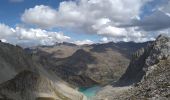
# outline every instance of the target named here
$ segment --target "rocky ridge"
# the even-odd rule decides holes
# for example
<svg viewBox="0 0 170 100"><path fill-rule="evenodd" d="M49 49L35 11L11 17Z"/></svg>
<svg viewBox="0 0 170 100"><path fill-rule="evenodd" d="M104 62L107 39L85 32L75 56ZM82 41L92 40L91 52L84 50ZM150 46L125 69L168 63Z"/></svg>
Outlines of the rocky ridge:
<svg viewBox="0 0 170 100"><path fill-rule="evenodd" d="M97 94L96 99L99 100L98 97L103 98L109 100L169 100L170 98L170 38L162 35L160 35L156 40L156 41L148 45L147 47L140 50L134 54L131 62L127 70L117 83L117 84L112 87L110 87L110 91L109 92L108 90L106 95L105 92L107 88L106 87L101 91ZM124 86L119 88L124 91L122 91L119 93L114 92L115 86ZM129 85L133 87L128 89L124 89L129 86ZM114 95L111 94L113 93Z"/></svg>
<svg viewBox="0 0 170 100"><path fill-rule="evenodd" d="M150 44L145 48L140 49L140 50L133 54L132 59L128 68L125 73L120 79L118 84L126 85L134 83L139 82L148 71L149 67L159 63L159 61L163 60L168 58L170 54L170 38L168 37L167 37L160 35L156 40L156 41Z"/></svg>

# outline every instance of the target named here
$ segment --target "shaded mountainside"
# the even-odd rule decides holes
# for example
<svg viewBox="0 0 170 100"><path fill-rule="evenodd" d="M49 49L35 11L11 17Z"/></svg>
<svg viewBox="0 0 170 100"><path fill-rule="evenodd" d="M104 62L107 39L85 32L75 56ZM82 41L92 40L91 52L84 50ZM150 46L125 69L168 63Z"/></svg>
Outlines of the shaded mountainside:
<svg viewBox="0 0 170 100"><path fill-rule="evenodd" d="M43 76L37 73L29 71L24 71L20 73L16 76L16 77L0 85L0 94L4 99L15 100L43 100L48 98L50 100L71 100L71 99L72 98L72 100L85 100L82 98L84 98L83 95L75 95L73 94L71 95L76 97L70 97L65 94L62 93L60 89L62 87L58 87L54 82ZM67 91L69 91L68 89Z"/></svg>
<svg viewBox="0 0 170 100"><path fill-rule="evenodd" d="M138 51L134 54L129 66L125 73L120 79L114 87L110 87L110 91L108 88L104 88L98 95L95 99L100 100L98 97L107 99L108 100L169 100L170 98L170 38L160 35L156 40L156 41L150 44L145 48L142 49ZM126 86L124 87L119 87L119 90L121 90L121 92L117 93L114 91L117 87L115 86ZM134 86L131 88L126 88L130 86ZM107 91L107 95L106 93L105 91Z"/></svg>
<svg viewBox="0 0 170 100"><path fill-rule="evenodd" d="M22 71L27 69L28 70L36 70L36 67L40 65L38 64L32 60L32 59L31 55L28 54L24 52L24 51L21 47L17 46L14 46L10 44L6 43L4 43L0 42L0 70L1 68L0 73L0 83L1 83L8 80L12 78L18 73Z"/></svg>
<svg viewBox="0 0 170 100"><path fill-rule="evenodd" d="M149 45L145 50L146 53L146 51L149 52L143 55L147 55L146 56L144 60L144 64L143 66L137 66L136 64L136 67L142 67L140 71L139 70L137 75L137 73L134 73L134 76L137 76L135 77L131 77L127 76L129 78L125 79L126 75L130 72L130 70L126 72L122 79L120 80L127 79L130 81L131 82L137 82L140 80L136 80L138 76L139 79L142 75L142 79L139 83L135 84L136 87L134 88L129 92L125 95L125 98L138 99L149 99L156 100L154 99L161 100L169 100L170 98L170 38L160 35L153 44ZM135 68L135 66L131 66L130 64L131 68ZM142 62L138 64L142 64L143 62ZM129 95L127 98L127 94ZM141 55L139 58L142 57ZM134 62L133 60L132 62Z"/></svg>
<svg viewBox="0 0 170 100"><path fill-rule="evenodd" d="M69 45L66 43L60 44L54 45L56 46L44 47L38 47L30 49L31 51L35 53L38 61L39 62L45 66L49 70L50 70L54 71L57 75L61 77L68 82L74 85L79 86L85 87L92 86L98 84L106 84L119 79L122 74L123 74L129 63L130 57L131 54L139 49L139 48L144 47L148 44L148 42L144 43L136 43L132 42L124 43L126 42L115 43L111 42L109 43L101 44L85 45L81 46L73 45Z"/></svg>
<svg viewBox="0 0 170 100"><path fill-rule="evenodd" d="M151 43L151 41L142 43L128 42L120 42L116 43L112 42L101 44L94 44L90 46L92 47L91 51L98 52L102 52L100 53L105 52L108 50L106 49L112 49L110 50L116 51L120 53L124 56L130 59L132 54L138 50L139 49L143 47L147 46L148 43Z"/></svg>
<svg viewBox="0 0 170 100"><path fill-rule="evenodd" d="M152 66L158 63L159 63L160 60L163 60L168 58L170 54L170 38L160 35L156 40L154 43L150 44L145 48L143 48L138 51L134 54L133 55L132 59L129 66L126 71L125 73L120 79L118 84L123 85L135 83L140 81L146 73L146 72L150 66Z"/></svg>
<svg viewBox="0 0 170 100"><path fill-rule="evenodd" d="M60 59L60 60L56 62L59 63L56 67L49 68L52 70L59 76L68 82L74 85L85 86L87 86L98 84L96 81L97 80L92 79L92 75L90 78L86 73L86 72L88 69L88 64L92 64L95 63L95 57L92 56L91 53L88 52L82 49L77 50L72 56L71 56L67 58Z"/></svg>
<svg viewBox="0 0 170 100"><path fill-rule="evenodd" d="M71 88L62 80L57 76L51 72L45 69L44 68L40 63L36 62L36 61L32 54L25 53L23 49L18 46L14 46L9 44L0 42L0 69L1 67L0 74L0 100L7 100L5 99L14 100L43 100L47 98L51 100L62 100L60 99L67 100L86 100L86 98L80 93L78 91Z"/></svg>

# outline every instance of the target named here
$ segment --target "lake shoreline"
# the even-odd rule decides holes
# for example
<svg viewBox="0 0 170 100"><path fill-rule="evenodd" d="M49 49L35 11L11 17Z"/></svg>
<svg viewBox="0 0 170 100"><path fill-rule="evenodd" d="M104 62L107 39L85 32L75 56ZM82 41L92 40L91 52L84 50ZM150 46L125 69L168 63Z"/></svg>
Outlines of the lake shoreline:
<svg viewBox="0 0 170 100"><path fill-rule="evenodd" d="M97 92L99 92L102 88L102 86L99 86L95 85L97 86L87 87L81 87L77 90L80 92L84 94L88 99L89 100L91 99L89 98L94 98L92 97L96 96Z"/></svg>

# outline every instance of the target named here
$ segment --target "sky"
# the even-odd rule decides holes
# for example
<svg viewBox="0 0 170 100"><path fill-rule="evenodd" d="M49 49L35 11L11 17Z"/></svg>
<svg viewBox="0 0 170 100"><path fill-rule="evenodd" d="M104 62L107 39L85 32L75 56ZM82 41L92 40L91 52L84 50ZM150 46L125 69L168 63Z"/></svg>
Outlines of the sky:
<svg viewBox="0 0 170 100"><path fill-rule="evenodd" d="M160 34L170 35L170 0L0 0L0 40L8 43L28 46L43 45L52 45L58 42L69 42L74 43L80 45L85 44L100 43L104 43L112 41L115 42L123 41L126 42L130 41L139 42L143 42L153 40Z"/></svg>

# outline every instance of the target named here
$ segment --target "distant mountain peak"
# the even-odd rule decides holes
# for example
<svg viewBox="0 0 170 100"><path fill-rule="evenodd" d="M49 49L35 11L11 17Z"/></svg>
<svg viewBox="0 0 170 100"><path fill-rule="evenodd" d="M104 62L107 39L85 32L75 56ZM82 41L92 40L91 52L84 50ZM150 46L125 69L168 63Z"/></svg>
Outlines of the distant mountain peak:
<svg viewBox="0 0 170 100"><path fill-rule="evenodd" d="M73 46L78 46L76 44L68 42L64 42L60 43L56 42L55 46L56 44L57 46L60 45Z"/></svg>

